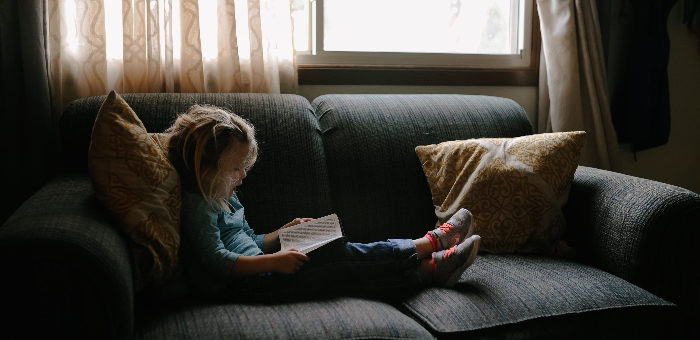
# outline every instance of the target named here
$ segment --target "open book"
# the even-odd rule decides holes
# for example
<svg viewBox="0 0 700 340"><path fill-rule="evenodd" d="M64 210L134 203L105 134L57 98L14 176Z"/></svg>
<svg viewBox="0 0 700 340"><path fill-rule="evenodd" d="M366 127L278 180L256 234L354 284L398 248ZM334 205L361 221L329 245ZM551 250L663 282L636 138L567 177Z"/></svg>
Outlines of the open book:
<svg viewBox="0 0 700 340"><path fill-rule="evenodd" d="M279 230L279 237L282 250L292 249L296 249L300 252L305 254L342 237L343 236L339 220L336 214L329 215Z"/></svg>

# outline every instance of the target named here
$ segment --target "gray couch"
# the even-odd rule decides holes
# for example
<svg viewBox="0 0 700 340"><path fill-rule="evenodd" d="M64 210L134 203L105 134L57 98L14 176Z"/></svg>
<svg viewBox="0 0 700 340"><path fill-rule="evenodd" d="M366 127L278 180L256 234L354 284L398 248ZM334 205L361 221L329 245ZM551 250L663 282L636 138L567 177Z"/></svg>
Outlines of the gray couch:
<svg viewBox="0 0 700 340"><path fill-rule="evenodd" d="M0 334L81 338L194 338L469 338L615 337L636 338L697 336L699 293L698 220L700 216L700 196L682 188L592 168L578 167L566 208L567 240L577 251L576 261L533 255L481 255L453 290L434 287L388 296L367 296L342 294L268 304L245 304L194 299L183 293L177 279L165 287L136 289L128 241L109 212L97 202L85 167L91 127L104 96L81 99L68 106L60 122L64 165L60 174L24 203L0 228L1 302ZM193 103L208 103L228 108L252 121L258 130L261 157L239 193L251 225L259 232L269 232L295 216L322 216L336 211L349 240L361 242L422 236L436 221L427 184L413 147L442 141L480 137L514 137L533 133L524 110L510 99L482 96L450 95L325 95L311 102L296 95L233 94L123 94L150 132L160 132Z"/></svg>

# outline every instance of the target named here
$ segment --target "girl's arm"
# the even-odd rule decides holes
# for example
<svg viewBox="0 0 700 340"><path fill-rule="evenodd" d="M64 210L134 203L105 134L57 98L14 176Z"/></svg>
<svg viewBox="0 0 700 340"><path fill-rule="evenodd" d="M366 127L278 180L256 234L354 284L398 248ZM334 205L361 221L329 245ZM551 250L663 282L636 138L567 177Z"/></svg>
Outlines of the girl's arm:
<svg viewBox="0 0 700 340"><path fill-rule="evenodd" d="M277 230L270 233L264 235L263 245L262 249L264 253L269 254L267 253L272 253L279 250L280 248L279 234L279 230L295 225L312 220L311 218L295 218L294 220L286 224Z"/></svg>
<svg viewBox="0 0 700 340"><path fill-rule="evenodd" d="M233 271L233 276L242 276L262 273L267 272L276 272L288 274L294 273L300 269L305 262L309 260L308 256L293 249L291 250L280 251L273 254L269 254L254 256L241 256L234 262Z"/></svg>

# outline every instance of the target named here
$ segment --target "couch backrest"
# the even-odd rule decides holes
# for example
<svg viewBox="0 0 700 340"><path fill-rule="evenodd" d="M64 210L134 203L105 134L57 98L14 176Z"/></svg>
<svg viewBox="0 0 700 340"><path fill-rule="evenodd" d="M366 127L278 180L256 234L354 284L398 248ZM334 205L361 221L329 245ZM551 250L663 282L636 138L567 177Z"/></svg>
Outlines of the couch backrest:
<svg viewBox="0 0 700 340"><path fill-rule="evenodd" d="M325 95L315 99L312 104L320 123L327 162L334 207L340 218L347 236L352 241L370 242L388 238L413 238L421 236L435 224L436 220L428 185L414 150L415 146L438 143L443 141L484 137L513 137L532 133L532 128L522 107L509 99L484 96L458 95Z"/></svg>
<svg viewBox="0 0 700 340"><path fill-rule="evenodd" d="M260 150L258 161L249 174L239 192L239 196L246 208L246 215L251 225L258 232L270 232L296 217L313 217L328 215L332 209L327 171L319 126L309 103L304 97L294 95L244 94L172 94L122 94L125 100L137 114L149 132L161 132L171 125L177 115L184 112L194 103L209 104L226 108L252 122L256 129ZM61 130L64 161L69 170L86 171L88 150L93 123L105 96L99 96L80 99L70 104L66 109L61 119Z"/></svg>

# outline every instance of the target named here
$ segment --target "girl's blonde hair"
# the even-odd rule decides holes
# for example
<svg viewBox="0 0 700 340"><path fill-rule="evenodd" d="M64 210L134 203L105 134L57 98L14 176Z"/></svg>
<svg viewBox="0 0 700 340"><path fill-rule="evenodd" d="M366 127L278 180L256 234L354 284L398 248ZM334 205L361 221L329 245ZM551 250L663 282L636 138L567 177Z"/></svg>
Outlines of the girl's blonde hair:
<svg viewBox="0 0 700 340"><path fill-rule="evenodd" d="M168 158L179 173L184 190L195 192L199 191L209 203L214 204L215 199L212 195L214 179L220 175L220 165L219 161L222 154L232 143L237 142L248 147L248 154L245 164L246 170L250 169L257 159L258 148L253 125L239 116L225 109L208 105L193 105L187 112L177 117L173 125L165 131L171 134L168 149ZM204 189L207 183L209 188Z"/></svg>

